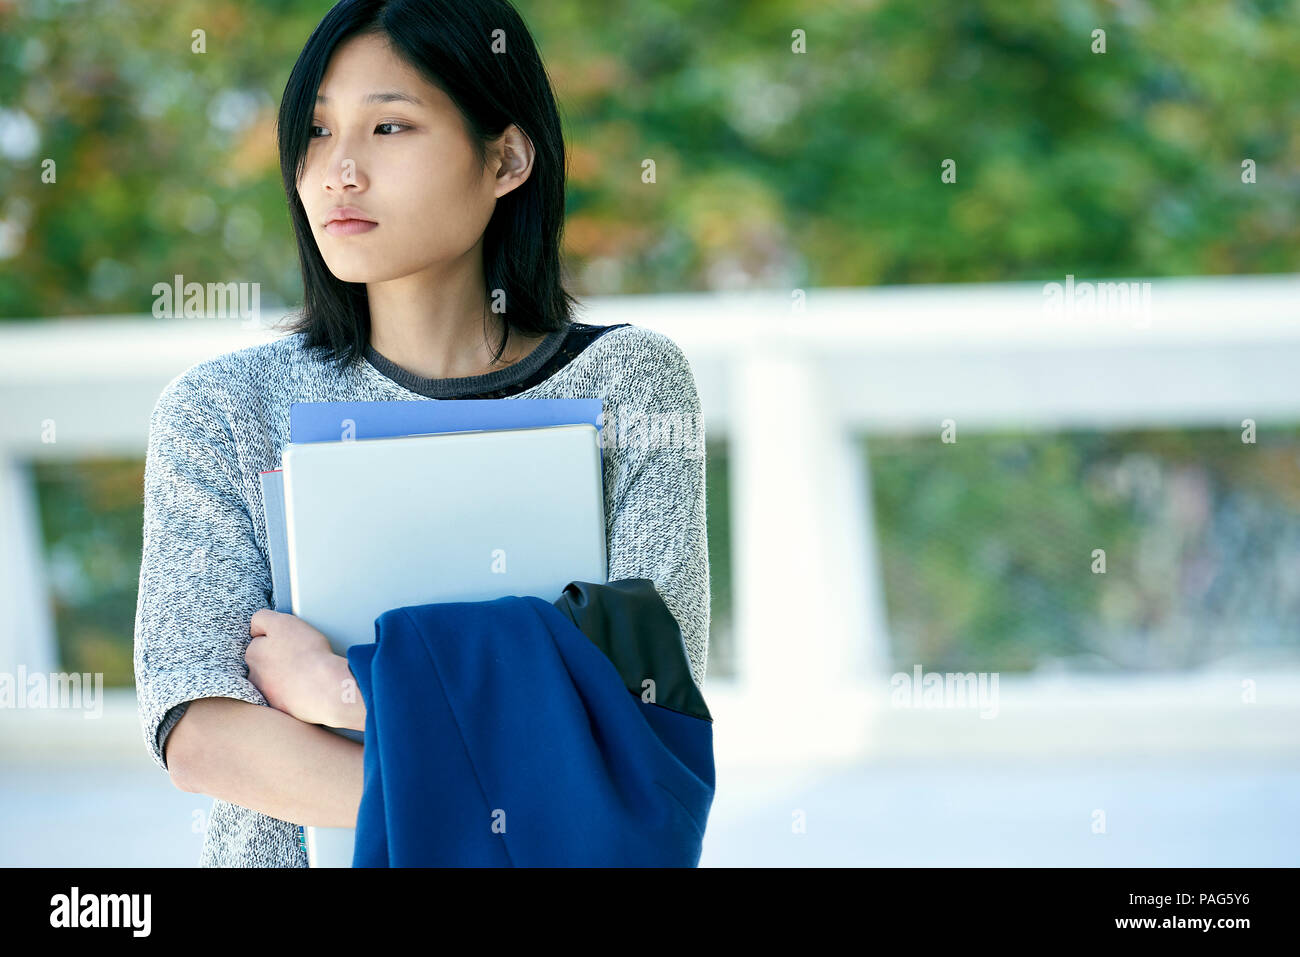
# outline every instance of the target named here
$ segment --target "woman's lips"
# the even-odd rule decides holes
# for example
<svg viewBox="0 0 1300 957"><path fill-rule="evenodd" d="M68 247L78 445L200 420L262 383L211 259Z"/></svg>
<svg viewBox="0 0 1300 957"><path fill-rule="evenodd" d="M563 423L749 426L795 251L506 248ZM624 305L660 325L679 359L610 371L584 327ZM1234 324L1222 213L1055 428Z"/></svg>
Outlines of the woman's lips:
<svg viewBox="0 0 1300 957"><path fill-rule="evenodd" d="M324 226L325 231L333 235L346 236L364 233L377 228L378 224L370 221L355 219L333 220Z"/></svg>

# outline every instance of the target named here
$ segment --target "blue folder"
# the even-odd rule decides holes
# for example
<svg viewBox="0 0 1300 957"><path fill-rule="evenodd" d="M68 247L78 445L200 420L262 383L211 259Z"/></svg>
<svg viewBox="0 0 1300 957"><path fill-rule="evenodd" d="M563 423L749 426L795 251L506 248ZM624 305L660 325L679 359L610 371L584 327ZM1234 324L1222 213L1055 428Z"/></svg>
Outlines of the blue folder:
<svg viewBox="0 0 1300 957"><path fill-rule="evenodd" d="M470 430L526 428L589 423L600 429L603 421L601 399L506 399L483 399L294 403L290 407L290 443L301 443L391 437Z"/></svg>

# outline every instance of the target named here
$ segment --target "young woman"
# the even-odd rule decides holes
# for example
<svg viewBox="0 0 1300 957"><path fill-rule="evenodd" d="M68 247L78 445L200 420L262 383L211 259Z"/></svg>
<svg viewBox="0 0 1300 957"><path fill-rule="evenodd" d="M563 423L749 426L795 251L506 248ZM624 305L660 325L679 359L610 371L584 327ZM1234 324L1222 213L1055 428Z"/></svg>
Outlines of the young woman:
<svg viewBox="0 0 1300 957"><path fill-rule="evenodd" d="M694 377L680 349L666 336L628 324L604 327L575 322L561 281L560 242L564 205L564 151L560 123L544 66L522 21L505 0L345 0L330 10L309 39L288 80L278 119L281 165L305 282L305 309L288 336L197 364L169 382L153 410L145 476L144 546L135 634L135 666L142 724L153 758L183 790L214 796L200 863L206 866L306 866L297 825L342 827L355 825L362 789L362 746L321 727L364 727L364 705L341 707L337 690L348 665L307 622L274 612L259 472L280 467L292 402L499 398L602 398L604 405L604 478L609 580L649 578L680 627L695 684L703 683L709 622L703 434ZM655 425L633 442L625 424ZM678 436L671 442L645 440L651 434ZM527 476L520 476L519 495L529 495Z"/></svg>

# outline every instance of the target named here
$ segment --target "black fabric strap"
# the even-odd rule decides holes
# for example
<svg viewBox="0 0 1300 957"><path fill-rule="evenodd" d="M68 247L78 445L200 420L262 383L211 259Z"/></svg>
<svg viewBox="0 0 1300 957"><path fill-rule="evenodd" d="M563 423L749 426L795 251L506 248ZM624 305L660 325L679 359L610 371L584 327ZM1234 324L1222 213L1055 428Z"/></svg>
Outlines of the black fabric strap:
<svg viewBox="0 0 1300 957"><path fill-rule="evenodd" d="M702 694L692 677L689 659L679 626L650 579L634 578L605 583L571 581L554 603L614 664L629 691L641 696L643 692L642 682L648 678L654 681L655 704L713 723Z"/></svg>

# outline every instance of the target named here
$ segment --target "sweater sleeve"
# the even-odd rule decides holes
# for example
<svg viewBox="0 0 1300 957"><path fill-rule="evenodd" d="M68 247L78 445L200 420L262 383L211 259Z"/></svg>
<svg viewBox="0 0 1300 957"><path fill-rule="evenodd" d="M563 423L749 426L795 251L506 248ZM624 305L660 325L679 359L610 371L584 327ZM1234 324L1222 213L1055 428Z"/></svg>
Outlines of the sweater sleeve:
<svg viewBox="0 0 1300 957"><path fill-rule="evenodd" d="M134 663L138 708L146 745L157 765L167 771L163 741L190 701L206 697L229 697L260 705L268 703L247 675L244 653L250 639L249 622L256 609L270 606L270 572L255 540L253 524L240 488L240 469L228 418L219 407L218 392L191 371L174 379L162 393L152 412L144 477L143 547L134 635Z"/></svg>
<svg viewBox="0 0 1300 957"><path fill-rule="evenodd" d="M680 627L695 684L703 690L707 659L710 619L710 584L706 530L705 437L699 400L691 367L678 345L665 335L653 334L626 360L625 395L612 412L607 406L601 434L607 455L612 445L617 462L612 490L612 519L609 536L608 580L613 581L635 578L650 579Z"/></svg>

